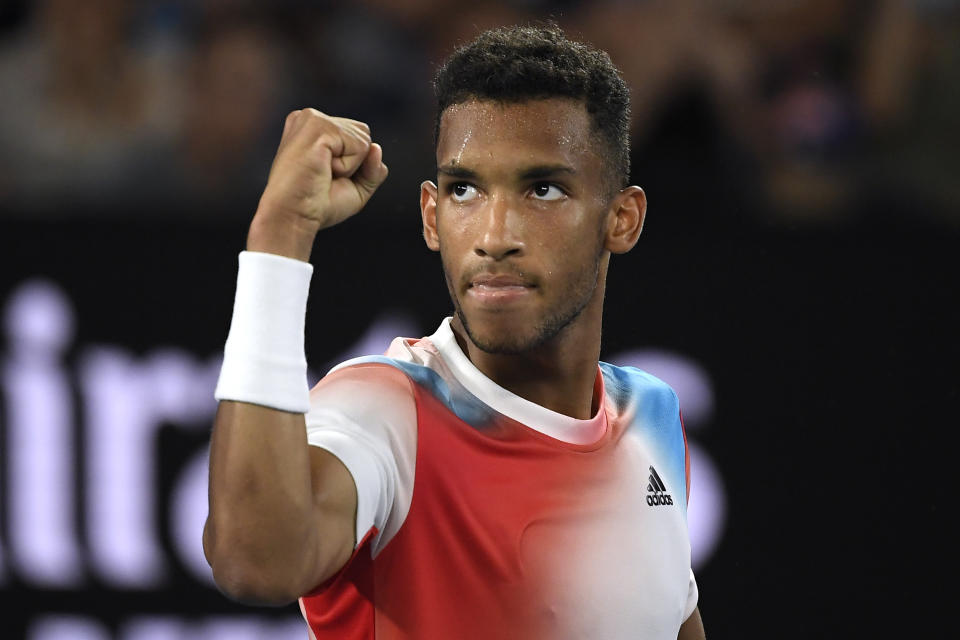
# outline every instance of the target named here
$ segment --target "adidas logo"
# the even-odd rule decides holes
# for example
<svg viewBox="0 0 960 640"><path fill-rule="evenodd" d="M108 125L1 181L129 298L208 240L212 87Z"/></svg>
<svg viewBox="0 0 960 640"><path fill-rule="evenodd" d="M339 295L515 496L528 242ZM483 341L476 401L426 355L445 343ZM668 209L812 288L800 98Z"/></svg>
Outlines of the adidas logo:
<svg viewBox="0 0 960 640"><path fill-rule="evenodd" d="M649 494L646 497L646 501L649 506L664 505L673 505L672 496L666 492L666 488L663 482L652 465L649 467L650 473L647 489Z"/></svg>

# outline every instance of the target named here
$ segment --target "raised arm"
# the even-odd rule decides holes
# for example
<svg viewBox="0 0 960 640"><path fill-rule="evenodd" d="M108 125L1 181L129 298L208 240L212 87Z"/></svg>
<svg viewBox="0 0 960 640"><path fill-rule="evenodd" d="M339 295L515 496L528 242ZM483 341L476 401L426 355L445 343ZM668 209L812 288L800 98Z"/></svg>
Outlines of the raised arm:
<svg viewBox="0 0 960 640"><path fill-rule="evenodd" d="M680 627L678 635L678 640L705 640L705 633L698 607L692 613L684 623Z"/></svg>
<svg viewBox="0 0 960 640"><path fill-rule="evenodd" d="M221 399L214 423L210 454L209 513L203 535L204 550L219 589L234 599L257 604L283 604L291 602L337 572L348 560L355 544L356 488L348 471L333 454L307 444L304 415L306 392L305 371L301 388L290 388L290 394L258 391L270 388L270 365L252 366L243 360L243 347L232 354L229 340L218 395ZM308 109L292 112L286 119L281 141L247 238L247 252L267 253L307 263L317 232L359 212L388 174L379 145L372 143L367 125ZM270 316L270 309L241 309L239 288L230 340L249 343L251 350L259 348L257 340L242 336L240 326L256 325L264 335L290 332L291 322ZM280 260L267 276L259 272L259 286L270 288L270 279L304 273L305 265ZM261 317L238 319L238 314L259 313ZM279 291L291 283L275 282ZM291 403L286 396L304 399Z"/></svg>

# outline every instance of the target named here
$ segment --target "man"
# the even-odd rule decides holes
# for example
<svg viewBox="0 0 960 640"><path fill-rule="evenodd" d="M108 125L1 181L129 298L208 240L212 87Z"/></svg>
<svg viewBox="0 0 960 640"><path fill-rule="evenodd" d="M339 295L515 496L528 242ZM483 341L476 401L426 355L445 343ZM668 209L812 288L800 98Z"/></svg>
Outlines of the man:
<svg viewBox="0 0 960 640"><path fill-rule="evenodd" d="M689 467L676 396L665 384L642 372L598 363L605 278L611 254L629 251L640 235L646 206L643 190L626 184L628 172L628 91L606 54L567 40L557 28L516 28L488 32L452 55L437 75L437 183L423 182L420 200L425 243L440 253L455 313L428 339L396 339L385 356L362 358L339 365L307 395L302 331L315 233L358 212L387 175L381 152L365 124L308 110L291 113L241 258L235 309L217 394L219 405L211 447L210 512L204 534L205 549L220 589L240 601L283 604L298 599L313 636L320 638L703 638L686 526Z"/></svg>

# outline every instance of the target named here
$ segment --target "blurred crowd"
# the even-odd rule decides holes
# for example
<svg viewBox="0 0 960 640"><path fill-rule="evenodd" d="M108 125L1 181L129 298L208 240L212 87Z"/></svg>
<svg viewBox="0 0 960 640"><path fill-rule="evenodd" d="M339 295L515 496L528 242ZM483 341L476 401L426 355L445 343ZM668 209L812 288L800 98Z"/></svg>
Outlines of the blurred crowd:
<svg viewBox="0 0 960 640"><path fill-rule="evenodd" d="M433 103L430 81L436 65L456 44L491 26L553 18L573 36L608 50L633 91L633 180L670 201L679 219L710 216L720 198L730 210L778 224L837 224L871 215L911 215L946 224L960 224L960 181L957 177L960 128L960 0L475 0L469 3L416 0L307 1L191 0L6 0L0 14L0 216L130 216L247 220L264 185L286 111L304 106L368 121L393 173L377 203L378 216L409 215L419 182L431 174Z"/></svg>

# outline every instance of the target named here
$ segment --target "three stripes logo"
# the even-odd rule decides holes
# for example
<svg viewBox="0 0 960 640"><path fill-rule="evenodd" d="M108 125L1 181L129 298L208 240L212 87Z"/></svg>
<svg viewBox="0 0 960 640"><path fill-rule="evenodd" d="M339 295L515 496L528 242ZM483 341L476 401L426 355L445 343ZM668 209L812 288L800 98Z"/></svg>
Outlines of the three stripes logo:
<svg viewBox="0 0 960 640"><path fill-rule="evenodd" d="M650 473L647 489L648 493L646 497L646 501L649 506L665 505L664 506L673 504L672 496L666 492L666 488L662 480L652 465L649 467Z"/></svg>

